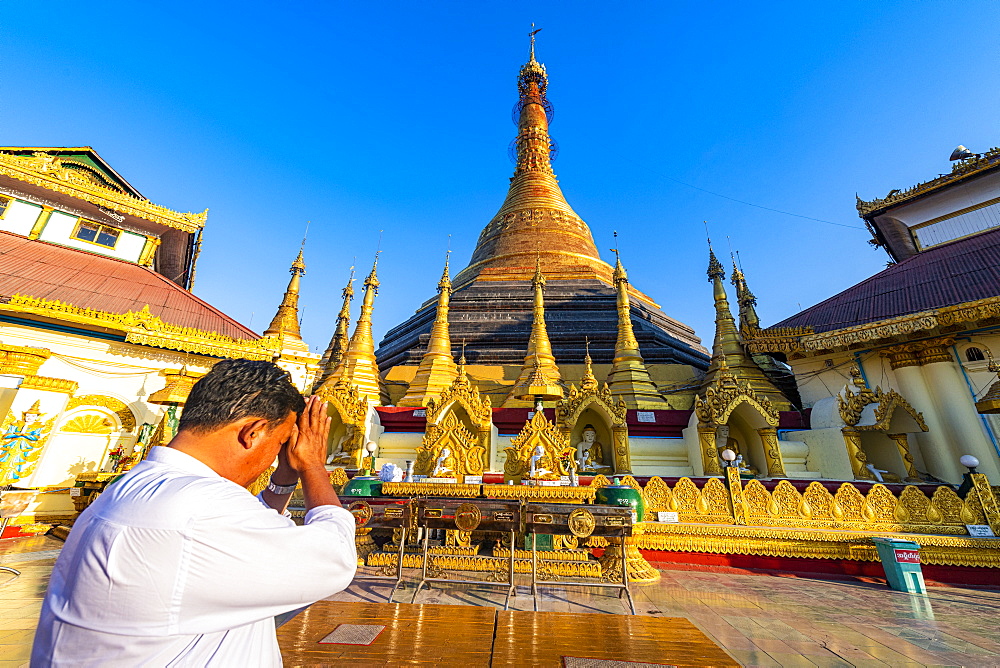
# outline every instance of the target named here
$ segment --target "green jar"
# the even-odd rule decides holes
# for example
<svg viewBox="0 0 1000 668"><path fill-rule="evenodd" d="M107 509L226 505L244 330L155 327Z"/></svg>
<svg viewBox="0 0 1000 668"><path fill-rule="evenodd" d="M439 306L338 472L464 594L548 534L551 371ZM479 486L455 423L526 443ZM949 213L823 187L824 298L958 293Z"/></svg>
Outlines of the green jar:
<svg viewBox="0 0 1000 668"><path fill-rule="evenodd" d="M611 506L632 507L634 523L643 521L645 513L645 503L640 491L629 486L620 484L619 480L615 477L614 484L599 488L596 492L596 503Z"/></svg>
<svg viewBox="0 0 1000 668"><path fill-rule="evenodd" d="M381 488L382 482L378 476L354 476L345 486L342 492L342 496L369 497L381 496Z"/></svg>

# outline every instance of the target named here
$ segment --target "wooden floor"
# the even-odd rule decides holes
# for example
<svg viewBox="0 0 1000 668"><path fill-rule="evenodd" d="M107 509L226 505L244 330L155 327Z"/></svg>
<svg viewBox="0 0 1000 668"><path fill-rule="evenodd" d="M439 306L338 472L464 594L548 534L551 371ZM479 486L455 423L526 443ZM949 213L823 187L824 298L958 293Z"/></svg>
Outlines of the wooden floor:
<svg viewBox="0 0 1000 668"><path fill-rule="evenodd" d="M581 613L502 611L489 607L457 605L359 603L320 601L278 629L278 639L286 667L332 664L371 666L424 665L477 667L526 665L559 667L564 665L564 657L653 663L680 666L738 666L735 661L686 619ZM385 625L385 630L369 645L334 645L318 643L340 624Z"/></svg>

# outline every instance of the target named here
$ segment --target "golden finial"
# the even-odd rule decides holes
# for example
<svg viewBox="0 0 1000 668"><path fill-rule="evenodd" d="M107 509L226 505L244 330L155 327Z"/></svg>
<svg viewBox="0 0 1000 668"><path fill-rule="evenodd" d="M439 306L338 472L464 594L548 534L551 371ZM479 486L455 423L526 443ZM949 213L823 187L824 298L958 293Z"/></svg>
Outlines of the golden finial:
<svg viewBox="0 0 1000 668"><path fill-rule="evenodd" d="M613 235L615 240L615 248L609 249L616 254L616 263L613 275L613 279L616 284L621 281L628 281L627 273L624 268L620 260L620 254L617 241L617 231L613 231Z"/></svg>
<svg viewBox="0 0 1000 668"><path fill-rule="evenodd" d="M535 273L532 279L532 283L533 287L544 287L546 283L545 277L541 270L540 257L540 252L536 247L536 264Z"/></svg>
<svg viewBox="0 0 1000 668"><path fill-rule="evenodd" d="M529 61L535 61L535 38L536 34L542 30L542 28L535 29L535 24L536 23L532 22L531 27L532 27L532 31L528 33L530 38L530 50Z"/></svg>
<svg viewBox="0 0 1000 668"><path fill-rule="evenodd" d="M585 337L585 370L581 382L581 388L585 391L598 388L598 383L592 369L592 360L589 351L589 337Z"/></svg>

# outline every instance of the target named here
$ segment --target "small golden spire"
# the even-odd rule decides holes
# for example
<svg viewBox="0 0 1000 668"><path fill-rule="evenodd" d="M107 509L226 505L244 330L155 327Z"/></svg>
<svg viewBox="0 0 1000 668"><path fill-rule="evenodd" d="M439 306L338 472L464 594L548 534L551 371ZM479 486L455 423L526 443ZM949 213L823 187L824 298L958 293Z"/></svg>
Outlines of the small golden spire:
<svg viewBox="0 0 1000 668"><path fill-rule="evenodd" d="M652 381L640 351L631 320L631 302L628 291L629 285L627 274L620 260L620 254L617 248L611 250L616 253L616 265L614 275L614 282L617 295L618 331L612 368L608 375L607 382L612 395L624 401L628 408L644 410L666 409L670 406ZM617 242L617 232L613 234Z"/></svg>
<svg viewBox="0 0 1000 668"><path fill-rule="evenodd" d="M546 328L543 290L546 281L540 265L540 253L536 252L536 270L532 282L534 297L533 320L531 333L528 344L528 348L520 374L504 405L509 407L512 400L520 400L524 395L536 366L547 381L549 385L559 388L561 384L561 376L553 354Z"/></svg>
<svg viewBox="0 0 1000 668"><path fill-rule="evenodd" d="M429 401L438 396L451 385L458 375L452 352L448 318L450 297L453 291L449 273L450 249L446 254L446 260L442 276L438 284L439 293L435 320L432 326L426 351L422 357L419 367L404 396L397 404L402 407L411 406L426 406Z"/></svg>
<svg viewBox="0 0 1000 668"><path fill-rule="evenodd" d="M360 315L346 351L338 367L322 385L326 386L333 384L354 386L362 396L372 404L378 404L380 400L379 374L375 356L375 349L372 332L372 316L374 301L378 289L377 266L380 249L376 254L372 269L364 283L364 293Z"/></svg>
<svg viewBox="0 0 1000 668"><path fill-rule="evenodd" d="M326 350L320 361L322 372L316 384L314 391L328 378L333 374L339 365L349 345L350 304L354 296L353 282L354 282L355 267L351 265L349 281L342 291L343 303L338 316L334 333Z"/></svg>
<svg viewBox="0 0 1000 668"><path fill-rule="evenodd" d="M750 290L746 282L744 274L738 266L736 259L737 253L732 256L733 266L733 271L731 277L731 281L736 291L737 302L739 306L739 314L741 331L745 329L760 329L760 322L755 310L756 302L756 298Z"/></svg>
<svg viewBox="0 0 1000 668"><path fill-rule="evenodd" d="M269 326L264 332L264 336L275 336L280 338L284 344L291 344L291 347L309 349L302 340L299 321L298 304L301 276L305 274L305 264L303 258L305 239L303 239L302 245L290 268L291 277L283 298L274 317Z"/></svg>
<svg viewBox="0 0 1000 668"><path fill-rule="evenodd" d="M589 337L585 337L585 370L581 382L581 389L585 391L595 390L598 386L598 382L593 373L592 366L592 360L589 351Z"/></svg>
<svg viewBox="0 0 1000 668"><path fill-rule="evenodd" d="M724 285L725 273L723 266L716 257L709 241L709 265L707 273L709 281L713 283L713 289L716 315L715 322L716 326L711 362L702 383L702 391L719 381L734 379L748 382L756 392L767 397L780 410L787 410L791 408L791 404L746 352L741 343L735 320L732 315Z"/></svg>

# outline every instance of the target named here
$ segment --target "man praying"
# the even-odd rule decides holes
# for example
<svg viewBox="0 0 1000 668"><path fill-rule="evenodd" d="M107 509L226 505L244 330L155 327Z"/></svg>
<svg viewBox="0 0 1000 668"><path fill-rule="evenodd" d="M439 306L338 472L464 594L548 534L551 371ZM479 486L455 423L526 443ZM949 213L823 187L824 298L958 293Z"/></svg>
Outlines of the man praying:
<svg viewBox="0 0 1000 668"><path fill-rule="evenodd" d="M175 438L166 446L152 448L147 458L110 486L78 517L54 568L34 640L31 666L281 666L273 617L330 596L348 587L356 572L355 520L340 504L325 467L329 423L325 403L314 397L304 401L285 371L269 361L222 360L192 388ZM285 512L288 500L301 480L307 510L303 526L296 526ZM267 488L256 498L245 489L278 459Z"/></svg>

